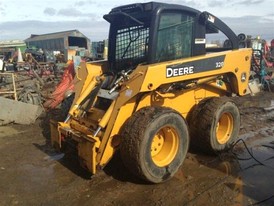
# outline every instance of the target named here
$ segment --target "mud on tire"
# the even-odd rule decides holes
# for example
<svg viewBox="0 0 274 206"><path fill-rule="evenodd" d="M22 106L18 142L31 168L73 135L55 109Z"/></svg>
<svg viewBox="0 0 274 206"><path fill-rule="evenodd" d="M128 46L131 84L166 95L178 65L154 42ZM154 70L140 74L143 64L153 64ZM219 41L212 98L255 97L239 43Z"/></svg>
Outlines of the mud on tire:
<svg viewBox="0 0 274 206"><path fill-rule="evenodd" d="M212 154L216 153L230 149L233 143L236 139L238 135L240 127L240 114L236 104L227 97L214 97L212 98L207 98L201 101L194 110L189 121L190 128L191 146L199 149L207 153Z"/></svg>
<svg viewBox="0 0 274 206"><path fill-rule="evenodd" d="M189 137L187 125L185 121L181 115L172 109L161 107L147 107L138 111L126 122L121 135L122 138L120 147L121 157L126 167L136 176L149 182L158 183L166 181L173 176L182 164L186 156L189 143Z"/></svg>

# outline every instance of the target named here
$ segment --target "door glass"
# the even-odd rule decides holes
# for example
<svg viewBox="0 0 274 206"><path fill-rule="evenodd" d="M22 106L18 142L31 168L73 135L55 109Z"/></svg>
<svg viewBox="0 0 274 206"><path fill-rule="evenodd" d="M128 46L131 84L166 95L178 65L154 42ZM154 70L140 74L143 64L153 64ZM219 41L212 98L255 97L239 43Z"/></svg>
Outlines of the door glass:
<svg viewBox="0 0 274 206"><path fill-rule="evenodd" d="M170 12L168 13L162 13L160 19L160 23L158 29L157 47L156 54L156 58L158 62L177 59L191 56L191 52L192 38L194 18L187 14Z"/></svg>

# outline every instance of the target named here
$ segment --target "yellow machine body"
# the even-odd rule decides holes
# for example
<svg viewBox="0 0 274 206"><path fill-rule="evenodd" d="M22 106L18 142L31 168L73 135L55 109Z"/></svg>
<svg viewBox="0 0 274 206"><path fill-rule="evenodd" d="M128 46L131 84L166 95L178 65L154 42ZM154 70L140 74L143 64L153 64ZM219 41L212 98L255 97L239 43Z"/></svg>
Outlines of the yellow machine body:
<svg viewBox="0 0 274 206"><path fill-rule="evenodd" d="M111 94L101 89L98 92L97 96L104 95L113 100L106 110L99 109L92 106L87 112L83 113L79 107L80 104L100 81L104 79L103 73L107 70L109 65L107 61L92 63L82 63L76 72L75 83L76 92L74 102L70 110L68 118L65 122L59 122L57 126L52 124L51 131L51 143L61 149L62 142L68 139L74 140L77 144L78 156L83 167L87 168L91 173L95 174L97 169L105 166L112 157L120 143L120 132L127 119L131 117L134 113L142 108L150 106L158 106L171 108L180 113L183 117L187 119L190 112L202 99L209 97L240 95L244 95L247 91L251 60L252 49L239 49L203 55L199 56L152 64L143 65L141 64L129 74L127 79L120 85L121 89L117 92ZM172 70L168 70L171 65L182 65L186 63L198 61L203 61L219 56L224 56L224 62L215 62L216 68L201 72L195 72L195 67L191 68L184 68L179 66ZM178 90L170 89L174 83L179 83L184 81L184 87ZM167 75L172 76L167 79Z"/></svg>

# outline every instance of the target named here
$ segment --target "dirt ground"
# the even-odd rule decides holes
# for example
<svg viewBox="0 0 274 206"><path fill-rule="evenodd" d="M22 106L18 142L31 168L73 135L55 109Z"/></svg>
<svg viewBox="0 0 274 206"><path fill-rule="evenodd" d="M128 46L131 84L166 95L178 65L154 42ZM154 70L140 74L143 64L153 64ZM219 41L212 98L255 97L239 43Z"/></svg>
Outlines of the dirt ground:
<svg viewBox="0 0 274 206"><path fill-rule="evenodd" d="M274 93L262 93L252 97L238 98L234 99L239 106L241 114L241 128L238 142L230 152L217 156L208 156L190 150L184 163L173 179L162 184L148 184L137 179L127 172L119 158L115 157L104 170L92 177L78 165L77 159L72 156L65 156L60 153L56 153L48 143L49 132L46 124L48 119L44 116L37 120L35 124L26 126L20 125L9 125L0 127L0 205L79 205L185 205L189 206L210 205L218 206L259 205L274 206L274 110L266 110L267 107L274 106Z"/></svg>

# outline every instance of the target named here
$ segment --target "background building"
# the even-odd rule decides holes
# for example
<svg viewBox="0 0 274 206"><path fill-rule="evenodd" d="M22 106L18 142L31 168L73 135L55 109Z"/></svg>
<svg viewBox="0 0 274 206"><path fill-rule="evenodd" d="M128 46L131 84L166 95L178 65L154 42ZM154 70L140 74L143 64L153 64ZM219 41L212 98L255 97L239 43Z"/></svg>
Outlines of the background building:
<svg viewBox="0 0 274 206"><path fill-rule="evenodd" d="M91 44L89 39L83 34L77 30L71 30L69 31L65 31L53 33L38 35L36 35L32 34L29 38L25 40L27 47L30 48L40 49L58 52L62 53L64 56L64 60L66 61L73 58L73 56L77 55L82 56L89 56L90 54L91 48Z"/></svg>
<svg viewBox="0 0 274 206"><path fill-rule="evenodd" d="M18 50L19 49L22 51L20 52L24 52L26 48L26 45L24 41L20 40L10 40L8 41L0 41L0 50L1 60L3 57L6 61L7 60L13 57Z"/></svg>

